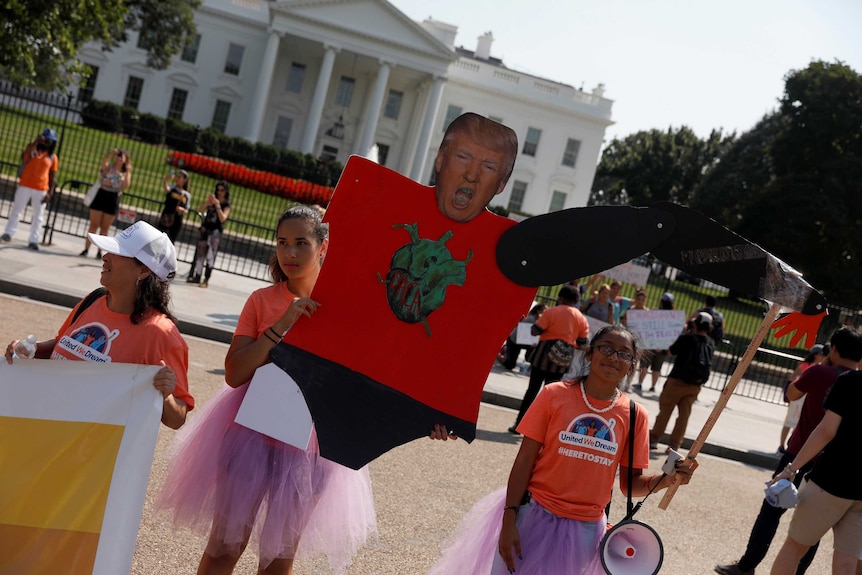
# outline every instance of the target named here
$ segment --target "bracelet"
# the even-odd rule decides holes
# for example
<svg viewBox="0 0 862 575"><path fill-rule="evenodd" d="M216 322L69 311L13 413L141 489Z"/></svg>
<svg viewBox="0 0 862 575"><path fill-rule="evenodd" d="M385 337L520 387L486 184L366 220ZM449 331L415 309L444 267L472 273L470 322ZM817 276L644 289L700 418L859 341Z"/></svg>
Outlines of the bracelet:
<svg viewBox="0 0 862 575"><path fill-rule="evenodd" d="M520 506L514 505L510 506L505 506L504 508L504 512L507 510L513 510L517 514Z"/></svg>
<svg viewBox="0 0 862 575"><path fill-rule="evenodd" d="M795 470L795 471L791 469L791 464L787 464L786 468L785 466L785 471L795 478L798 473L798 470Z"/></svg>
<svg viewBox="0 0 862 575"><path fill-rule="evenodd" d="M274 338L270 336L268 331L265 331L263 335L273 343L276 344L280 343L278 339L272 339Z"/></svg>
<svg viewBox="0 0 862 575"><path fill-rule="evenodd" d="M280 335L270 326L267 331L271 333L275 338L276 336L276 343L277 343L282 339L282 335Z"/></svg>

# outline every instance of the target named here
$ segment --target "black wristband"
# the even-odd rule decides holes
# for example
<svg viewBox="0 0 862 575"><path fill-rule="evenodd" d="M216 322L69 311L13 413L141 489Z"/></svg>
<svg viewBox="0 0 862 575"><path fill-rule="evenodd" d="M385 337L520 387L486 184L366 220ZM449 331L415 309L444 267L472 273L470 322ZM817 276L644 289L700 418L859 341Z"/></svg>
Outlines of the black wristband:
<svg viewBox="0 0 862 575"><path fill-rule="evenodd" d="M274 344L278 344L280 340L274 338L270 336L269 331L265 331L263 335Z"/></svg>
<svg viewBox="0 0 862 575"><path fill-rule="evenodd" d="M282 336L277 332L270 326L267 331L272 333L272 335L277 339L276 343L281 340Z"/></svg>

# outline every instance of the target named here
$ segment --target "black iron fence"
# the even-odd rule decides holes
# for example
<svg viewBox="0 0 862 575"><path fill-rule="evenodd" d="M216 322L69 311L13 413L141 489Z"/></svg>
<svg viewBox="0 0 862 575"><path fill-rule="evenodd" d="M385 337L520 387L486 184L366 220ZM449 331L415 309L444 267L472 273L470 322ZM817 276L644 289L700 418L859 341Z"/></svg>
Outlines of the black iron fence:
<svg viewBox="0 0 862 575"><path fill-rule="evenodd" d="M122 196L120 213L115 224L120 230L140 219L155 224L164 201L163 178L174 165L167 163L178 152L187 155L194 150L216 155L230 148L232 161L202 155L193 159L201 162L201 171L191 171L192 209L176 242L179 261L189 263L193 259L199 223L193 212L213 189L218 171L255 167L256 189L239 185L231 185L231 217L227 220L216 266L219 271L268 280L268 261L273 249L272 230L280 213L301 198L315 198L320 189L321 167L314 158L307 158L307 169L293 152L282 152L261 144L238 143L171 122L163 138L147 132L156 122L139 123L129 110L123 111L118 130L105 132L83 124L94 124L92 116L98 110L116 114L117 110L109 106L88 108L74 97L21 88L0 80L0 200L0 218L8 218L13 202L21 151L46 127L54 127L59 135L57 151L60 161L57 191L49 205L42 242L50 243L55 232L85 238L88 225L88 211L81 199L96 177L100 158L114 147L126 149L133 161L132 185ZM708 387L723 389L767 311L764 302L748 300L721 287L686 275L655 259L642 258L652 271L647 287L647 307L657 308L662 293L670 292L676 295L676 307L690 313L701 306L706 294L715 295L725 319L725 341L718 346ZM793 346L769 333L735 392L773 403L783 402L782 385L805 354L804 342ZM859 307L830 303L830 315L823 321L816 341L824 343L840 325L862 325ZM553 303L558 285L541 288L538 298ZM307 170L308 179L285 180L286 166L293 172ZM626 285L622 295L633 298L634 287ZM29 208L22 218L27 224L30 220ZM238 153L248 161L238 163Z"/></svg>
<svg viewBox="0 0 862 575"><path fill-rule="evenodd" d="M119 131L105 131L92 128L94 110L112 111L110 107L93 108L73 97L26 88L0 81L0 181L0 217L8 217L13 201L20 156L25 146L47 127L57 129L58 137L56 152L59 158L58 187L46 214L43 242L50 243L55 232L85 238L89 211L82 203L83 195L97 178L100 160L110 149L125 149L132 161L132 184L122 195L116 227L122 229L137 220L156 222L165 198L163 180L171 169L190 168L191 212L186 218L177 242L178 260L190 263L193 258L200 222L195 213L222 177L230 182L231 215L226 223L215 268L220 271L268 280L268 260L273 248L273 231L278 215L295 203L325 203L337 174L327 170L314 158L297 158L296 152L283 152L274 147L248 143L238 144L231 139L167 121L165 125L175 130L166 134L152 134L152 124L129 124L125 115ZM205 155L207 151L230 155L231 160ZM286 176L307 173L308 179ZM23 221L29 223L29 209L24 212ZM241 157L248 157L248 162L238 162Z"/></svg>

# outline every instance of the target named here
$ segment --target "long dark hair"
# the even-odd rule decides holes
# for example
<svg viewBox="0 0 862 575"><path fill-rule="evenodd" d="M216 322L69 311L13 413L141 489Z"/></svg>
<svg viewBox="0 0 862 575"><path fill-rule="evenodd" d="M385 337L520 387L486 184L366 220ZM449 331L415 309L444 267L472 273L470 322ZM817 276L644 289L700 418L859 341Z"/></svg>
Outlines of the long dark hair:
<svg viewBox="0 0 862 575"><path fill-rule="evenodd" d="M318 242L318 245L322 244L324 240L328 238L329 232L329 227L328 223L323 223L322 218L325 212L321 207L315 205L311 206L302 205L298 205L287 209L279 218L276 225L276 233L282 222L291 219L302 219L311 225L313 233ZM277 253L273 251L269 261L270 275L274 284L288 279L278 262Z"/></svg>
<svg viewBox="0 0 862 575"><path fill-rule="evenodd" d="M135 299L133 311L130 316L130 320L133 324L137 324L148 314L153 310L160 312L169 318L172 322L176 323L176 319L170 311L171 300L169 290L169 282L161 279L152 272L145 278L139 281L136 287ZM144 264L136 260L141 265L146 267Z"/></svg>

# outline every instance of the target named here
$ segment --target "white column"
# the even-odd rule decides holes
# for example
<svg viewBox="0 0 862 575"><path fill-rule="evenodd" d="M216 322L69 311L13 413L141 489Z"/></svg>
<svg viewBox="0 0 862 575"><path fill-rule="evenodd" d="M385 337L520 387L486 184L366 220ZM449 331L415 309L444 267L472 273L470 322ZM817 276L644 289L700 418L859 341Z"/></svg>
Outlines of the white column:
<svg viewBox="0 0 862 575"><path fill-rule="evenodd" d="M356 155L366 156L374 143L374 137L376 133L380 112L384 98L390 70L390 64L381 60L372 95L367 102L365 114L365 119L362 133L355 151Z"/></svg>
<svg viewBox="0 0 862 575"><path fill-rule="evenodd" d="M332 46L324 45L325 53L318 77L312 102L309 111L301 143L300 151L305 154L313 152L314 146L319 128L336 55L339 49Z"/></svg>
<svg viewBox="0 0 862 575"><path fill-rule="evenodd" d="M426 161L431 137L435 123L437 111L441 101L444 79L438 76L434 78L430 96L427 101L422 126L409 176L412 180L419 181Z"/></svg>
<svg viewBox="0 0 862 575"><path fill-rule="evenodd" d="M267 102L281 37L282 33L270 29L265 52L261 65L254 94L254 100L251 107L251 114L247 129L246 139L252 142L258 142Z"/></svg>

